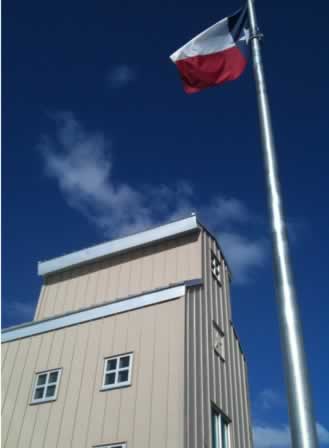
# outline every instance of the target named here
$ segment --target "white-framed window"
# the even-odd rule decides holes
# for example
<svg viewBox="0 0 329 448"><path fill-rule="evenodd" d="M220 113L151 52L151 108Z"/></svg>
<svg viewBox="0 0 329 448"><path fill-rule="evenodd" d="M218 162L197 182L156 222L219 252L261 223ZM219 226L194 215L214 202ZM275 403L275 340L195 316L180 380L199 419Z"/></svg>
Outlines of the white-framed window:
<svg viewBox="0 0 329 448"><path fill-rule="evenodd" d="M114 444L98 445L94 446L94 448L127 448L127 444L125 443L116 443Z"/></svg>
<svg viewBox="0 0 329 448"><path fill-rule="evenodd" d="M221 282L220 262L220 261L212 252L211 257L211 268L213 276L214 276L219 283Z"/></svg>
<svg viewBox="0 0 329 448"><path fill-rule="evenodd" d="M34 383L31 403L39 403L56 400L58 392L59 385L61 374L61 369L55 369L38 373L37 374Z"/></svg>
<svg viewBox="0 0 329 448"><path fill-rule="evenodd" d="M133 359L133 355L134 354L130 353L120 355L107 358L104 361L104 368L102 390L115 388L127 386L131 384L132 367Z"/></svg>
<svg viewBox="0 0 329 448"><path fill-rule="evenodd" d="M231 448L230 435L230 423L229 419L213 407L212 410L212 424L213 444L213 448Z"/></svg>
<svg viewBox="0 0 329 448"><path fill-rule="evenodd" d="M215 321L213 321L213 344L215 353L224 361L225 361L225 354L224 337L224 333Z"/></svg>

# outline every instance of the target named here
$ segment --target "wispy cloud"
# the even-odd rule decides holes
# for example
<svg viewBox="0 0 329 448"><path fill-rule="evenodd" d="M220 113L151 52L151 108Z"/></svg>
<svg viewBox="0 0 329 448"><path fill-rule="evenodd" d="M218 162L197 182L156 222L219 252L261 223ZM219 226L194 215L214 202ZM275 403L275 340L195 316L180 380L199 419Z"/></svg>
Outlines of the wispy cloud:
<svg viewBox="0 0 329 448"><path fill-rule="evenodd" d="M283 425L277 425L269 423L269 420L273 414L278 408L282 408L285 404L283 397L278 392L271 388L264 388L258 395L255 401L255 412L257 424L254 425L253 430L254 444L255 448L291 448L291 439L289 427L287 424ZM319 423L316 423L316 427L319 441L321 445L329 445L329 431L324 426ZM263 418L265 414L267 418Z"/></svg>
<svg viewBox="0 0 329 448"><path fill-rule="evenodd" d="M121 88L126 86L137 79L137 74L136 69L131 66L124 64L112 67L109 71L106 76L106 80L108 84L111 88Z"/></svg>
<svg viewBox="0 0 329 448"><path fill-rule="evenodd" d="M289 427L286 425L279 427L280 426L262 425L264 426L258 425L260 426L254 426L253 431L254 442L255 448L287 448L291 447L291 440ZM329 432L324 426L319 423L316 424L317 432L320 444L325 445L329 445Z"/></svg>
<svg viewBox="0 0 329 448"><path fill-rule="evenodd" d="M243 202L236 198L219 196L211 198L210 202L200 209L201 214L214 231L227 257L230 266L232 267L234 279L239 283L245 283L249 281L255 268L259 268L265 261L267 250L266 242L264 238L251 238L248 231L248 226L252 226L258 224L258 217L253 214Z"/></svg>
<svg viewBox="0 0 329 448"><path fill-rule="evenodd" d="M319 423L316 424L316 425L318 437L320 443L325 445L329 445L329 432L324 426Z"/></svg>
<svg viewBox="0 0 329 448"><path fill-rule="evenodd" d="M4 303L3 310L3 315L4 319L8 320L15 324L16 322L29 321L33 320L35 309L35 302L29 302L21 300L4 300L3 303Z"/></svg>
<svg viewBox="0 0 329 448"><path fill-rule="evenodd" d="M229 225L233 223L245 223L253 219L253 218L245 204L239 200L235 198L231 198L217 197L212 202L210 206L208 206L204 212L205 216L209 219L211 219L215 222L220 222L222 226Z"/></svg>
<svg viewBox="0 0 329 448"><path fill-rule="evenodd" d="M229 264L233 267L233 276L237 279L239 283L246 283L251 277L253 269L261 266L265 262L266 254L266 244L264 240L260 239L252 239L242 233L238 233L234 231L219 232L219 239L224 251L227 255Z"/></svg>
<svg viewBox="0 0 329 448"><path fill-rule="evenodd" d="M255 426L253 429L253 435L255 448L281 448L290 447L291 442L289 429L286 425L281 427L267 426Z"/></svg>
<svg viewBox="0 0 329 448"><path fill-rule="evenodd" d="M280 394L276 391L270 388L265 388L265 389L261 391L257 399L257 401L256 406L260 408L262 410L271 410L274 408L281 407L285 404L284 400Z"/></svg>
<svg viewBox="0 0 329 448"><path fill-rule="evenodd" d="M45 165L47 175L55 179L68 204L78 210L97 226L108 237L114 237L137 231L173 219L185 216L193 211L199 211L201 216L217 235L232 268L234 277L237 282L244 282L250 279L253 270L263 265L266 253L266 245L263 239L250 238L247 227L253 222L253 215L243 202L235 198L225 198L219 195L209 198L208 202L199 208L195 201L196 195L192 185L187 182L181 182L171 185L149 185L136 188L126 182L115 182L112 175L113 170L111 142L107 141L102 133L86 131L70 112L55 116L56 127L54 133L43 137L40 146Z"/></svg>

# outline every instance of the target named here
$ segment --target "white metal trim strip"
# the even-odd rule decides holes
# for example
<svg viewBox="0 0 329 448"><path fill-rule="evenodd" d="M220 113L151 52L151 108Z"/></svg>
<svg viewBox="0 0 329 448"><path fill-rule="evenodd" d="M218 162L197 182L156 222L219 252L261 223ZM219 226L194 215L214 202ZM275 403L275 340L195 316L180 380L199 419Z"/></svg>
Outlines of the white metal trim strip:
<svg viewBox="0 0 329 448"><path fill-rule="evenodd" d="M31 324L2 331L2 342L7 342L44 333L66 327L86 322L108 316L141 308L147 306L178 298L184 296L186 288L185 285L178 286L131 298L101 306L78 312L52 319L31 322Z"/></svg>
<svg viewBox="0 0 329 448"><path fill-rule="evenodd" d="M46 261L38 263L38 274L42 276L74 266L82 264L109 255L117 254L130 249L147 245L157 241L163 240L195 230L198 228L197 218L194 214L193 216L152 229L129 236L111 241L69 254Z"/></svg>

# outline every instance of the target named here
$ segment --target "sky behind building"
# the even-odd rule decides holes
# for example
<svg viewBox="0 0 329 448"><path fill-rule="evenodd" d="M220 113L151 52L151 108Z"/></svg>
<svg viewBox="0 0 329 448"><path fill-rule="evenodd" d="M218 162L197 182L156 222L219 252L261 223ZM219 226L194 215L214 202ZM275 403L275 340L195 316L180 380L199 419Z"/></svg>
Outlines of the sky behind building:
<svg viewBox="0 0 329 448"><path fill-rule="evenodd" d="M8 326L32 319L41 282L36 273L37 261L44 260L198 211L202 222L217 235L233 271L232 297L234 318L248 361L256 447L289 447L289 436L273 280L270 238L254 85L251 64L239 80L190 96L184 94L175 66L169 60L169 55L196 34L241 6L239 2L164 2L68 2L24 4L6 0L3 5L3 141L2 164L3 230L2 261L3 295L3 325ZM329 161L327 112L329 67L327 36L328 6L323 0L312 4L303 0L299 2L257 2L258 18L264 37L263 55L268 84L293 260L320 437L323 446L329 445L328 326L328 242L327 169Z"/></svg>

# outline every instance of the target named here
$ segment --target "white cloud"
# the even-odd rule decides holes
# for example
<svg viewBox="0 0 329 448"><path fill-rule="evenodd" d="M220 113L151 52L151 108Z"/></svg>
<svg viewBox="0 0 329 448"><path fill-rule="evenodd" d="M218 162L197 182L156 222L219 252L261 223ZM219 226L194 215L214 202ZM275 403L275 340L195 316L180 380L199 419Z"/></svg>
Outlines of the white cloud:
<svg viewBox="0 0 329 448"><path fill-rule="evenodd" d="M291 444L290 431L287 425L279 427L272 426L268 425L260 426L254 426L253 431L254 442L255 448L290 448ZM325 445L329 444L329 431L323 426L319 422L316 425L319 442L320 444Z"/></svg>
<svg viewBox="0 0 329 448"><path fill-rule="evenodd" d="M39 145L45 163L46 173L55 180L69 205L78 210L102 230L106 237L114 237L130 233L173 219L188 215L193 211L197 211L193 186L187 182L180 182L173 185L152 185L136 188L127 183L114 181L112 174L113 167L112 160L111 143L107 141L102 133L86 131L70 112L56 115L56 131L51 137L45 136ZM244 282L250 279L253 270L260 267L264 262L267 247L262 239L250 238L246 232L241 230L241 225L252 223L253 217L245 204L235 198L225 198L218 196L210 198L208 203L200 207L200 215L217 235L233 272L234 280L238 282Z"/></svg>
<svg viewBox="0 0 329 448"><path fill-rule="evenodd" d="M245 283L250 280L251 272L250 272L253 268L262 266L265 260L266 250L266 246L264 241L260 239L250 239L246 236L240 233L230 232L226 231L224 232L219 232L218 239L223 248L223 250L227 255L229 265L232 267L233 273L233 278L236 278L239 283Z"/></svg>
<svg viewBox="0 0 329 448"><path fill-rule="evenodd" d="M18 300L5 300L4 303L3 311L6 318L15 321L29 321L33 320L35 309L35 303Z"/></svg>
<svg viewBox="0 0 329 448"><path fill-rule="evenodd" d="M254 442L255 448L281 448L290 447L290 434L288 426L279 427L263 426L254 426L253 431Z"/></svg>
<svg viewBox="0 0 329 448"><path fill-rule="evenodd" d="M136 80L137 76L136 70L132 67L123 63L122 65L118 65L111 68L107 74L106 78L109 86L112 88L121 88L127 85Z"/></svg>
<svg viewBox="0 0 329 448"><path fill-rule="evenodd" d="M214 199L212 203L205 212L208 218L209 218L216 222L220 222L222 226L228 224L239 222L244 223L252 218L246 206L239 200L235 198L229 198L219 197Z"/></svg>
<svg viewBox="0 0 329 448"><path fill-rule="evenodd" d="M329 432L324 426L319 423L316 424L317 430L317 432L319 440L320 443L323 444L329 445Z"/></svg>
<svg viewBox="0 0 329 448"><path fill-rule="evenodd" d="M280 407L284 405L284 401L280 394L279 393L270 388L265 388L264 390L260 392L258 399L258 403L257 404L263 409L268 410L272 409L276 407Z"/></svg>
<svg viewBox="0 0 329 448"><path fill-rule="evenodd" d="M205 221L211 225L226 256L229 264L232 269L234 280L241 284L248 282L251 278L253 270L263 265L266 259L267 247L265 240L262 238L251 238L246 231L249 225L253 226L258 222L258 218L252 214L243 202L235 198L219 197L214 197L206 206L201 209L201 215L205 217Z"/></svg>

